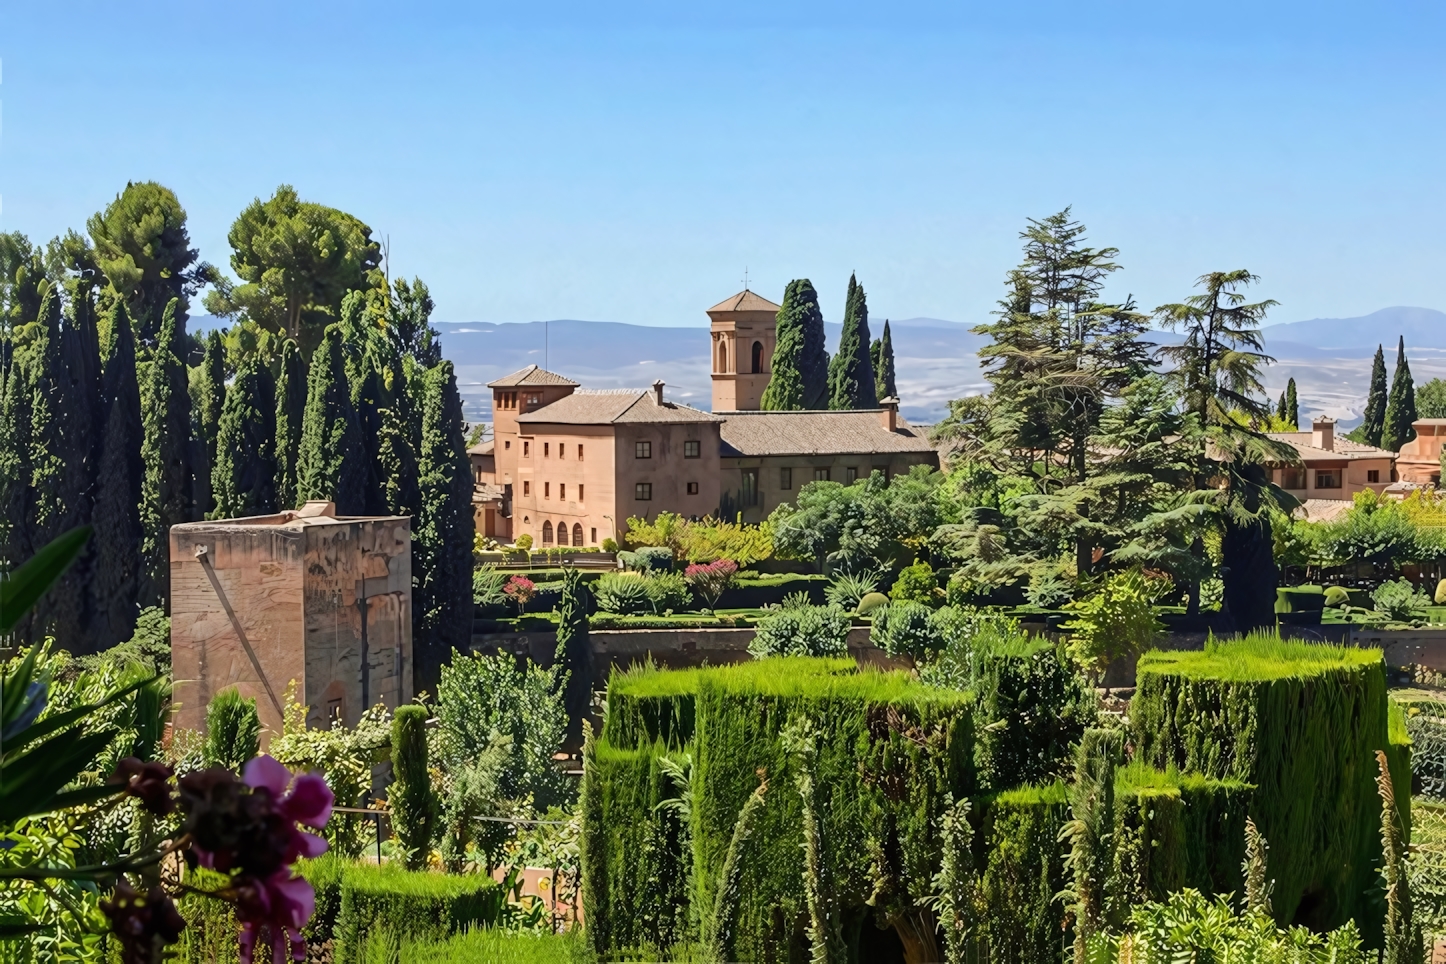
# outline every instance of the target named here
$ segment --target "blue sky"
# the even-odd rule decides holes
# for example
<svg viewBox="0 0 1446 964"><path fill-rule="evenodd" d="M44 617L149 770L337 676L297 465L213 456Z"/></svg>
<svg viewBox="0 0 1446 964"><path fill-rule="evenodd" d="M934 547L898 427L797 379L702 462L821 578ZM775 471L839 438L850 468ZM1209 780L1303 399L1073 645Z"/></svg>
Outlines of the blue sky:
<svg viewBox="0 0 1446 964"><path fill-rule="evenodd" d="M746 264L755 289L777 299L788 278L810 276L837 321L850 269L870 292L871 315L981 321L999 297L1023 221L1072 204L1096 243L1119 246L1125 267L1112 284L1147 307L1182 296L1202 271L1245 266L1263 276L1262 294L1282 301L1272 321L1360 315L1393 304L1446 308L1444 7L1426 2L1355 3L715 4L12 3L1 4L0 227L45 238L82 223L132 179L156 179L178 191L205 259L225 264L227 227L244 204L288 181L306 198L350 210L391 241L394 271L426 279L442 322L582 318L665 325L704 324L703 309L737 289Z"/></svg>

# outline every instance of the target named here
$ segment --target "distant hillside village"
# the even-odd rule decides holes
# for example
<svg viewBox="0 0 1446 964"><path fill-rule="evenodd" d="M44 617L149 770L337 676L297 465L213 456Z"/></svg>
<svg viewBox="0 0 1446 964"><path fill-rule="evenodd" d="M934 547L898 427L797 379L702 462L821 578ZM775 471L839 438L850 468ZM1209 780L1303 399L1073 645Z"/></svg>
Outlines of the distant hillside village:
<svg viewBox="0 0 1446 964"><path fill-rule="evenodd" d="M876 383L872 355L864 351L855 383L868 386L862 398L841 390L839 401L851 407L822 410L763 410L761 406L773 377L782 308L746 288L709 309L712 364L712 413L667 400L662 379L648 391L587 391L570 379L534 365L493 382L493 438L468 449L475 477L474 508L479 534L507 543L525 534L538 546L597 546L604 539L619 539L620 520L669 512L696 520L711 516L757 524L811 481L848 483L877 471L888 478L920 465L939 466L938 452L925 433L898 415L899 399L891 394L875 397L888 383ZM867 349L866 308L852 313L853 331ZM880 367L892 368L892 357L884 356Z"/></svg>

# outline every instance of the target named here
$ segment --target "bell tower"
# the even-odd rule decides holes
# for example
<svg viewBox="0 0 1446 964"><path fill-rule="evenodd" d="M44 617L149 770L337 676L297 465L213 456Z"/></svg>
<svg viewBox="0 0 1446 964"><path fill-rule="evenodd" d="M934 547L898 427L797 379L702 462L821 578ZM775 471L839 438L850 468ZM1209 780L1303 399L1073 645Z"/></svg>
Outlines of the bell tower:
<svg viewBox="0 0 1446 964"><path fill-rule="evenodd" d="M712 372L712 408L714 412L759 410L763 392L769 380L776 337L776 316L781 307L746 289L707 310L710 321Z"/></svg>

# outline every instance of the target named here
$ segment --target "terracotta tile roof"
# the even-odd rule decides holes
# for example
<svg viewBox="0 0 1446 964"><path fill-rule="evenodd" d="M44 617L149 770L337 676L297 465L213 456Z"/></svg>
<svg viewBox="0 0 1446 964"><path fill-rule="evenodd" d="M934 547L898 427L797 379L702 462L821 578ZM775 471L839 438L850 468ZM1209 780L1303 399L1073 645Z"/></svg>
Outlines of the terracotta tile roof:
<svg viewBox="0 0 1446 964"><path fill-rule="evenodd" d="M474 483L473 503L482 503L492 501L502 501L505 497L505 487L497 483Z"/></svg>
<svg viewBox="0 0 1446 964"><path fill-rule="evenodd" d="M1348 512L1354 504L1352 500L1306 499L1295 511L1295 515L1313 522L1330 521L1340 518Z"/></svg>
<svg viewBox="0 0 1446 964"><path fill-rule="evenodd" d="M659 407L652 391L578 391L541 408L517 417L518 424L585 424L590 425L620 423L678 423L721 422L719 417L688 406L666 401Z"/></svg>
<svg viewBox="0 0 1446 964"><path fill-rule="evenodd" d="M782 307L746 289L706 310L710 314L717 312L760 311L778 312Z"/></svg>
<svg viewBox="0 0 1446 964"><path fill-rule="evenodd" d="M857 454L884 454L934 451L934 447L919 429L909 425L900 417L896 431L890 433L881 423L879 410L853 411L727 412L721 429L723 457L742 457L774 455Z"/></svg>
<svg viewBox="0 0 1446 964"><path fill-rule="evenodd" d="M1346 460L1394 458L1395 453L1368 445L1352 441L1338 434L1333 438L1334 450L1325 450L1314 445L1313 432L1274 432L1267 433L1270 438L1287 442L1297 449L1303 461L1307 462L1321 460Z"/></svg>
<svg viewBox="0 0 1446 964"><path fill-rule="evenodd" d="M467 449L468 454L481 456L492 455L494 452L495 439L487 439Z"/></svg>
<svg viewBox="0 0 1446 964"><path fill-rule="evenodd" d="M486 387L503 387L566 386L577 387L578 383L558 374L547 371L535 364L523 369L488 383Z"/></svg>

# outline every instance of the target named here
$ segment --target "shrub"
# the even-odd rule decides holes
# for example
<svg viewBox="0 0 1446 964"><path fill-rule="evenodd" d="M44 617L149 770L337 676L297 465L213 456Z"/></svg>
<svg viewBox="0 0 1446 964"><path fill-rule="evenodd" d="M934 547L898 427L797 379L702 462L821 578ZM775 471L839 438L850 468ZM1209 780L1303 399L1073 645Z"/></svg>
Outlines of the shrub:
<svg viewBox="0 0 1446 964"><path fill-rule="evenodd" d="M524 576L513 575L507 582L503 590L505 597L513 602L517 606L519 616L526 605L538 592L536 584Z"/></svg>
<svg viewBox="0 0 1446 964"><path fill-rule="evenodd" d="M259 750L260 723L255 699L242 697L234 686L219 691L207 707L206 720L206 738L201 755L206 766L220 766L239 773L245 762L256 756Z"/></svg>
<svg viewBox="0 0 1446 964"><path fill-rule="evenodd" d="M1109 575L1097 593L1069 607L1076 613L1075 618L1065 623L1063 627L1070 631L1069 653L1081 667L1094 674L1102 674L1110 662L1117 658L1127 658L1143 651L1164 628L1154 614L1155 588L1138 568Z"/></svg>
<svg viewBox="0 0 1446 964"><path fill-rule="evenodd" d="M1330 586L1325 589L1324 597L1324 606L1328 608L1338 608L1348 604L1350 597L1349 591L1343 587L1335 586ZM1440 591L1438 588L1438 595Z"/></svg>
<svg viewBox="0 0 1446 964"><path fill-rule="evenodd" d="M876 592L870 592L860 599L857 610L861 614L868 614L873 612L884 606L888 605L889 601L888 597L882 593Z"/></svg>
<svg viewBox="0 0 1446 964"><path fill-rule="evenodd" d="M405 863L410 870L425 867L429 859L436 807L428 764L428 750L425 726L428 714L424 706L408 705L398 708L394 716L392 730L392 760L394 781L387 795L394 833L405 855Z"/></svg>
<svg viewBox="0 0 1446 964"><path fill-rule="evenodd" d="M692 595L684 575L670 571L660 571L648 576L644 582L648 601L654 614L660 615L668 611L680 612L686 609L692 600Z"/></svg>
<svg viewBox="0 0 1446 964"><path fill-rule="evenodd" d="M716 519L693 521L675 513L661 512L651 522L644 518L632 517L628 519L627 544L637 547L665 547L671 550L673 558L695 564L728 557L744 565L773 556L771 526L766 522L760 525L722 522Z"/></svg>
<svg viewBox="0 0 1446 964"><path fill-rule="evenodd" d="M935 603L937 581L934 572L927 562L919 561L904 568L890 590L889 596L896 602L907 601L929 604Z"/></svg>
<svg viewBox="0 0 1446 964"><path fill-rule="evenodd" d="M1436 605L1446 605L1446 579L1439 580L1434 595L1433 600Z"/></svg>
<svg viewBox="0 0 1446 964"><path fill-rule="evenodd" d="M981 784L997 790L1051 780L1066 773L1075 747L1086 728L1095 724L1096 702L1094 691L1077 671L1060 647L1045 639L1020 634L1013 637L993 638L977 646L974 690L977 696L975 761Z"/></svg>
<svg viewBox="0 0 1446 964"><path fill-rule="evenodd" d="M602 551L612 553L617 553L619 549L618 542L611 537L605 537L602 542L601 547Z"/></svg>
<svg viewBox="0 0 1446 964"><path fill-rule="evenodd" d="M506 580L504 574L491 565L484 565L474 570L473 579L473 600L475 605L498 605L506 603L509 598L504 591Z"/></svg>
<svg viewBox="0 0 1446 964"><path fill-rule="evenodd" d="M760 620L749 650L755 659L779 656L829 656L842 655L847 652L847 637L851 624L850 616L840 606L804 606L782 609Z"/></svg>
<svg viewBox="0 0 1446 964"><path fill-rule="evenodd" d="M506 891L487 875L460 876L408 871L389 864L383 865L353 865L344 871L341 883L341 900L336 929L334 952L337 964L362 964L369 934L386 934L400 941L440 940L474 926L491 926L502 920L506 910Z"/></svg>
<svg viewBox="0 0 1446 964"><path fill-rule="evenodd" d="M929 660L942 649L943 641L933 620L934 611L920 603L906 600L893 602L874 611L869 641L892 656L907 656L919 662Z"/></svg>
<svg viewBox="0 0 1446 964"><path fill-rule="evenodd" d="M516 539L515 544L518 549L524 552L529 552L533 545L533 539L531 535L527 533L523 533Z"/></svg>
<svg viewBox="0 0 1446 964"><path fill-rule="evenodd" d="M594 964L596 958L588 944L587 938L579 928L556 934L474 927L443 942L405 943L400 944L400 964Z"/></svg>
<svg viewBox="0 0 1446 964"><path fill-rule="evenodd" d="M1147 652L1137 666L1138 689L1129 709L1137 759L1162 769L1171 767L1254 785L1248 811L1277 856L1270 869L1276 884L1271 898L1278 918L1303 923L1318 931L1342 925L1347 919L1370 920L1367 903L1381 854L1373 751L1384 747L1397 754L1389 732L1385 669L1380 651L1283 640L1276 634L1255 634L1234 642L1209 641L1202 652ZM1408 767L1399 755L1392 766Z"/></svg>
<svg viewBox="0 0 1446 964"><path fill-rule="evenodd" d="M734 583L738 570L737 564L728 559L718 559L711 563L689 565L685 571L684 577L693 592L702 599L710 610L716 608L717 602L725 590Z"/></svg>
<svg viewBox="0 0 1446 964"><path fill-rule="evenodd" d="M1028 604L1039 608L1052 609L1063 606L1073 600L1074 586L1057 572L1049 571L1037 571L1032 573L1025 593Z"/></svg>
<svg viewBox="0 0 1446 964"><path fill-rule="evenodd" d="M647 585L643 576L635 572L618 572L604 574L594 585L594 596L600 611L628 615L650 612L652 608Z"/></svg>
<svg viewBox="0 0 1446 964"><path fill-rule="evenodd" d="M877 573L866 571L858 574L842 571L835 574L824 591L827 602L844 608L851 611L857 610L863 597L877 590L879 581Z"/></svg>
<svg viewBox="0 0 1446 964"><path fill-rule="evenodd" d="M1424 593L1418 591L1413 583L1403 578L1398 580L1384 582L1371 595L1374 609L1394 621L1405 622L1425 617L1424 609L1431 604L1431 599Z"/></svg>

